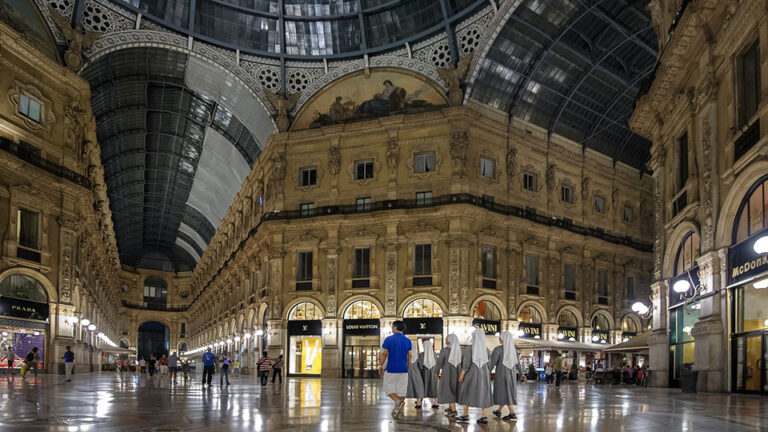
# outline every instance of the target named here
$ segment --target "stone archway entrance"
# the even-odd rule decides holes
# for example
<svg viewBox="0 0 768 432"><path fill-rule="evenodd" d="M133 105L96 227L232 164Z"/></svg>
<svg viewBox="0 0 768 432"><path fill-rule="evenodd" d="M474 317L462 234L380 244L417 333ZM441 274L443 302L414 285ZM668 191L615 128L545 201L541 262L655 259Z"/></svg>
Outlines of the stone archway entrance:
<svg viewBox="0 0 768 432"><path fill-rule="evenodd" d="M169 348L169 330L164 324L156 321L149 321L139 325L138 336L138 355L140 358L149 359L151 355L159 356L163 354L168 354Z"/></svg>

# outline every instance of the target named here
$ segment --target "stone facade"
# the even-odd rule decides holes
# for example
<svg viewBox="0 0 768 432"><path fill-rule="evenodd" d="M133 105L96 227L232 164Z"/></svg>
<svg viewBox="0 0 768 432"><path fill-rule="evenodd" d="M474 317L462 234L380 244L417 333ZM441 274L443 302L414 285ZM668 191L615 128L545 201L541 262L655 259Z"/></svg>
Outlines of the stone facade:
<svg viewBox="0 0 768 432"><path fill-rule="evenodd" d="M45 335L44 366L50 372L64 371L61 361L66 344L74 347L77 371L95 370L102 362L102 350L111 348L96 333L101 332L112 340L116 340L119 309L118 276L120 267L95 133L95 123L91 114L89 85L74 73L42 54L6 25L0 23L0 91L3 101L0 105L0 230L3 240L0 264L0 281L18 273L30 277L45 287L49 305L49 322L23 321L3 318L3 325L37 329ZM36 214L38 231L36 246L23 247L19 244L17 215L20 209ZM22 115L19 104L23 95L41 104L39 122ZM71 318L87 318L98 328L89 332L81 323L73 324Z"/></svg>
<svg viewBox="0 0 768 432"><path fill-rule="evenodd" d="M636 299L645 299L650 293L652 226L649 222L652 178L634 170L558 137L547 139L545 131L524 123L507 124L505 117L483 108L453 107L434 112L272 135L191 277L192 301L187 312L192 348L235 338L258 329L267 330L269 347L274 353L286 347L287 316L294 305L307 301L321 308L323 319L323 375L340 374L341 322L346 308L353 300L370 300L380 309L383 324L402 316L405 306L418 297L432 299L440 305L448 329L471 325L473 307L480 299L492 302L503 313L503 328L516 329L519 310L528 304L540 311L547 340L556 337L558 314L568 308L578 316L580 341L589 341L593 316L604 315L611 325L611 343L621 340L620 322L627 317L641 327L641 319L631 312L624 279L631 275L637 282ZM371 267L368 287L352 287L354 248L369 247ZM432 244L431 273L427 284L414 282L414 247L419 244ZM483 288L480 251L483 246L495 248L495 288ZM524 274L526 254L539 257L538 295L528 294ZM565 263L575 265L576 296L565 300L562 268ZM312 252L311 280L297 281L298 253ZM434 168L419 173L416 155L433 154ZM597 272L607 271L608 296L598 299ZM368 162L372 176L358 176L358 162ZM311 168L317 181L306 183L301 170ZM419 194L430 191L429 202ZM258 349L251 340L246 348Z"/></svg>
<svg viewBox="0 0 768 432"><path fill-rule="evenodd" d="M648 168L653 169L655 230L654 236L653 307L654 313L651 346L652 384L659 386L669 386L669 305L671 281L676 275L675 258L686 235L694 232L700 239L700 249L696 263L701 281L699 319L690 331L695 341L695 370L699 371L699 391L728 391L731 387L731 360L729 297L726 274L728 249L734 243L732 234L738 209L749 188L768 172L768 144L764 138L766 112L764 100L768 90L768 71L765 67L768 26L765 3L761 2L675 1L652 0L649 6L660 45L659 62L651 88L639 99L630 124L634 130L653 141L652 158ZM741 59L754 42L759 40L757 108L744 119L745 103L741 94L745 84L741 76ZM681 137L687 138L687 151L681 155Z"/></svg>

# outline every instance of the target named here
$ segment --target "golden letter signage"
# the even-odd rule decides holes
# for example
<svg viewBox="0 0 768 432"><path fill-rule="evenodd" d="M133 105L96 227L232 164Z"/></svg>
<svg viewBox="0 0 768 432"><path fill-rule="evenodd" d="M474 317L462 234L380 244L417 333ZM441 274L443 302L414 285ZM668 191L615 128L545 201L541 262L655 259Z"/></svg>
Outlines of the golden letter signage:
<svg viewBox="0 0 768 432"><path fill-rule="evenodd" d="M759 255L754 252L753 247L753 241L747 240L730 248L728 258L728 285L735 285L748 280L765 272L768 272L768 254Z"/></svg>
<svg viewBox="0 0 768 432"><path fill-rule="evenodd" d="M473 326L481 329L488 335L493 335L500 332L500 321L489 320L479 319L474 319L472 323Z"/></svg>

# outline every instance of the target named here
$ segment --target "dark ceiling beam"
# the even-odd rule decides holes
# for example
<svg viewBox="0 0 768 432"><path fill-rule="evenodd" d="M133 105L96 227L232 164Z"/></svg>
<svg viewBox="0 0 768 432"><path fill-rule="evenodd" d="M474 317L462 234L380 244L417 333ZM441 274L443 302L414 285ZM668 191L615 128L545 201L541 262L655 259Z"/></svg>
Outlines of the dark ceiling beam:
<svg viewBox="0 0 768 432"><path fill-rule="evenodd" d="M76 26L82 23L83 16L83 12L85 7L86 0L74 0L73 11L71 19L72 26Z"/></svg>
<svg viewBox="0 0 768 432"><path fill-rule="evenodd" d="M451 56L451 62L453 65L457 65L460 58L459 57L458 48L453 27L450 21L450 16L448 7L447 0L439 0L445 29L445 33L448 41L449 49Z"/></svg>
<svg viewBox="0 0 768 432"><path fill-rule="evenodd" d="M553 132L557 125L565 109L572 100L575 94L586 80L596 70L597 65L601 64L604 60L613 55L614 51L630 41L629 37L624 39L624 40L617 43L596 62L592 66L589 70L583 72L578 82L571 85L565 100L560 106L556 115L550 123L548 130Z"/></svg>
<svg viewBox="0 0 768 432"><path fill-rule="evenodd" d="M524 92L523 90L528 87L531 80L538 72L545 59L562 38L575 24L589 13L592 9L597 7L599 2L594 5L581 11L577 14L571 16L567 23L560 30L557 36L548 40L548 45L539 52L535 59L528 63L523 75L527 77L525 80L520 80L513 93L513 101L512 108L517 106Z"/></svg>
<svg viewBox="0 0 768 432"><path fill-rule="evenodd" d="M596 15L618 30L625 36L649 53L655 59L657 55L657 49L638 37L637 34L648 31L648 27L644 31L635 33L634 30L624 24L617 21L602 10L603 9L598 8L595 11Z"/></svg>

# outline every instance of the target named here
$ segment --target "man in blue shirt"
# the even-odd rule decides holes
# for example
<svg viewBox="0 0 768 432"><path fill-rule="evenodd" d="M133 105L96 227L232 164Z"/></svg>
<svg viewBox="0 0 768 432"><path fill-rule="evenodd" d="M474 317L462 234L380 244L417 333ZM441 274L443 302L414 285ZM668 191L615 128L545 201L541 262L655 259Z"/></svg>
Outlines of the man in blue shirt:
<svg viewBox="0 0 768 432"><path fill-rule="evenodd" d="M392 335L386 338L382 346L379 373L383 378L383 390L395 403L395 407L392 412L392 416L395 417L402 413L403 406L408 384L408 374L412 353L412 346L411 342L403 333L405 329L404 322L399 320L392 323ZM386 373L384 373L384 366L386 363Z"/></svg>
<svg viewBox="0 0 768 432"><path fill-rule="evenodd" d="M216 356L211 352L211 348L208 348L207 352L203 354L202 359L204 367L203 374L203 385L207 384L210 388L211 386L212 376L215 371L215 364ZM207 376L207 381L205 380Z"/></svg>

